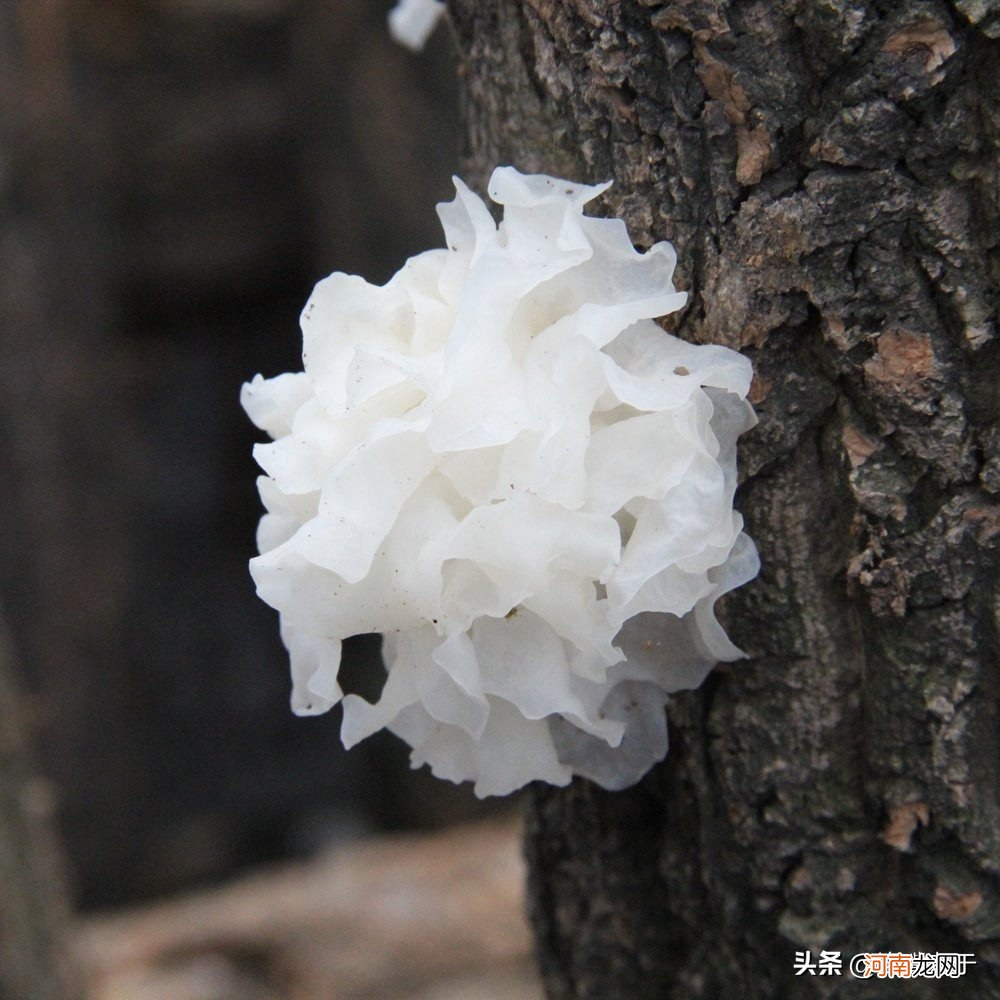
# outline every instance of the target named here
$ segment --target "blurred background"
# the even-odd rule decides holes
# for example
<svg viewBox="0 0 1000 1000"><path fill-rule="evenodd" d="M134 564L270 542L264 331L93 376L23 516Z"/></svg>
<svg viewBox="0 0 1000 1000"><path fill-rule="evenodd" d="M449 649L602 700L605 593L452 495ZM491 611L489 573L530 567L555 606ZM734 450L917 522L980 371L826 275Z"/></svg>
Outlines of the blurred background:
<svg viewBox="0 0 1000 1000"><path fill-rule="evenodd" d="M16 654L25 721L50 799L76 913L103 911L216 884L261 864L313 856L329 846L388 831L429 830L484 814L470 792L408 770L404 745L375 737L347 755L339 746L339 710L314 720L291 716L286 655L278 639L277 616L255 597L247 569L260 510L250 447L260 437L237 404L242 381L301 367L298 315L316 280L337 269L382 283L412 254L441 243L435 203L450 198L459 149L454 58L445 25L418 56L393 44L386 29L387 0L5 0L0 7L0 545L3 608ZM353 640L345 659L346 686L372 696L382 684L377 638Z"/></svg>

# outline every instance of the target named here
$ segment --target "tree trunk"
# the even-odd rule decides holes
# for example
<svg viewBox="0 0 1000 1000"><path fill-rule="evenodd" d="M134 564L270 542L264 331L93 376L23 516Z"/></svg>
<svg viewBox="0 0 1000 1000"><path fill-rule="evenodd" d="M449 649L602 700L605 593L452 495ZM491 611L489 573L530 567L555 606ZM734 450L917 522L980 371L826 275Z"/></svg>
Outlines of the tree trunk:
<svg viewBox="0 0 1000 1000"><path fill-rule="evenodd" d="M723 343L749 355L757 373L751 393L761 422L742 442L739 505L763 558L762 574L725 603L729 634L750 656L669 705L672 745L665 763L629 792L608 794L581 780L564 789L534 788L528 807L531 913L547 992L556 998L813 997L843 995L851 956L866 951L974 953L976 963L962 980L870 980L866 997L1000 996L1000 804L997 796L1000 431L1000 366L994 296L998 274L1000 91L1000 5L994 0L944 2L657 0L452 0L450 10L462 62L467 172L479 188L497 162L589 181L616 180L600 208L623 217L640 246L666 237L677 247L679 285L693 292L675 328L688 341ZM840 951L842 975L794 975L795 952Z"/></svg>
<svg viewBox="0 0 1000 1000"><path fill-rule="evenodd" d="M0 1000L68 1000L79 995L73 986L65 937L68 919L61 855L54 830L51 790L35 771L28 745L24 705L19 696L13 652L4 620L0 619Z"/></svg>

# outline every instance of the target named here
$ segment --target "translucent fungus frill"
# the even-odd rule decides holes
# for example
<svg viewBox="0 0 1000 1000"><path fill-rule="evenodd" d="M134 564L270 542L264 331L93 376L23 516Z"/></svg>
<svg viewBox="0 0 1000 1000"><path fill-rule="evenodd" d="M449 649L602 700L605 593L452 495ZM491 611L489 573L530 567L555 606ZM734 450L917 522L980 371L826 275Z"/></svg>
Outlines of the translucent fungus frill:
<svg viewBox="0 0 1000 1000"><path fill-rule="evenodd" d="M716 662L740 657L713 614L717 598L757 574L757 553L733 507L736 438L755 421L746 397L751 376L750 361L722 346L694 346L665 333L652 319L682 308L687 296L672 285L675 251L664 241L639 254L620 220L586 217L582 207L609 185L588 186L498 167L488 192L504 213L498 226L481 200L456 178L456 200L438 206L447 246L412 257L384 287L339 272L318 283L302 315L304 371L245 384L241 402L255 424L275 440L255 447L264 506L251 571L261 598L280 612L282 636L290 654L295 712L319 714L343 699L342 741L349 747L385 726L411 744L413 766L427 763L440 778L474 781L478 795L505 794L535 779L561 785L579 773L613 790L635 783L668 749L664 704L671 692L697 686ZM341 692L337 678L343 637L383 632L387 679L377 704Z"/></svg>

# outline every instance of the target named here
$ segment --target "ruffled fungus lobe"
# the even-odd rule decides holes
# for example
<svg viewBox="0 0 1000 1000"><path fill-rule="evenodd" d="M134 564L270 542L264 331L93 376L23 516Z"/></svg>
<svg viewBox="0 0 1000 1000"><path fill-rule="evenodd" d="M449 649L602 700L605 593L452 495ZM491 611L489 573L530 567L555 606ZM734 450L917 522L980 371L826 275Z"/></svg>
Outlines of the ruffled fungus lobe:
<svg viewBox="0 0 1000 1000"><path fill-rule="evenodd" d="M325 712L342 698L337 678L343 637L382 632L388 677L378 703L343 696L343 740L349 747L385 726L412 745L411 760L452 781L473 780L478 795L505 794L535 779L563 786L577 773L613 790L635 783L668 749L664 704L670 692L698 686L716 662L740 657L713 615L716 598L757 574L758 556L731 504L736 484L735 442L755 421L746 397L751 377L750 361L721 346L693 346L663 332L652 319L682 308L686 296L672 287L675 253L667 242L638 254L620 220L585 217L582 207L609 185L587 186L501 167L491 177L489 196L505 210L499 227L481 200L456 179L457 199L438 208L448 247L414 256L383 288L338 272L318 284L302 315L304 371L245 384L241 400L252 420L275 440L255 447L264 506L251 571L261 598L280 612L281 632L291 657L293 710L304 715Z"/></svg>

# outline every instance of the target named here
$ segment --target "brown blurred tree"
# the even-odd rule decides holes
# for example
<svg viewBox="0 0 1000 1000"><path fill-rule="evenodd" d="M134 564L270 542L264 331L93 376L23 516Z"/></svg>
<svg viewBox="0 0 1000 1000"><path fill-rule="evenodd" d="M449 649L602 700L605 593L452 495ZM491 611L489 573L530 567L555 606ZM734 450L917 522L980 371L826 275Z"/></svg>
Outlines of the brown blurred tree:
<svg viewBox="0 0 1000 1000"><path fill-rule="evenodd" d="M68 649L73 639L87 641L70 597L75 593L88 608L100 601L101 575L86 554L95 541L91 514L99 496L74 506L72 492L64 489L71 470L88 455L74 446L88 416L78 408L81 396L67 393L67 372L96 368L80 331L100 329L106 302L95 274L96 259L79 254L87 246L69 223L83 180L65 153L80 138L68 81L70 73L58 4L0 4L0 270L0 439L2 443L0 502L5 524L0 540L4 598L16 606L29 595L46 595L35 602L39 625L29 659L60 664L59 681L79 696L81 685ZM69 914L62 856L55 824L56 793L35 763L41 703L24 695L26 674L8 632L6 619L0 616L0 1000L63 1000L80 995L71 972L65 932ZM75 433L62 438L67 415ZM24 557L24 541L30 546L31 566Z"/></svg>
<svg viewBox="0 0 1000 1000"><path fill-rule="evenodd" d="M288 668L273 612L257 599L246 566L260 513L251 448L256 432L238 405L239 385L258 371L273 375L298 364L297 316L315 280L336 268L385 279L409 255L440 237L433 203L448 195L455 154L453 78L443 35L420 61L390 41L383 0L41 0L0 2L0 567L0 595L24 665L20 680L40 765L53 784L77 904L90 909L170 890L371 826L401 826L469 812L464 798L424 794L407 778L404 753L384 739L347 756L339 744L337 717L297 720L288 709ZM357 674L380 674L376 643L356 644L346 659Z"/></svg>
<svg viewBox="0 0 1000 1000"><path fill-rule="evenodd" d="M770 3L741 0L572 0L451 0L462 68L467 166L480 188L497 162L593 181L615 178L602 209L622 216L643 245L667 237L677 246L679 284L694 293L676 328L687 340L728 344L753 358L759 427L744 439L740 504L763 558L762 575L727 602L729 632L751 656L670 706L673 745L666 763L628 793L606 794L583 782L535 791L528 810L532 916L547 990L555 998L814 997L840 995L844 978L792 975L796 950L974 952L978 963L963 981L867 982L865 996L1000 996L1000 805L997 797L1000 370L995 308L1000 224L997 146L1000 135L1000 5L993 0L834 0Z"/></svg>
<svg viewBox="0 0 1000 1000"><path fill-rule="evenodd" d="M0 618L0 1000L67 1000L78 995L72 984L66 937L68 912L61 857L53 824L51 791L35 770L32 754L28 746L24 704L19 696L12 645L4 622Z"/></svg>

